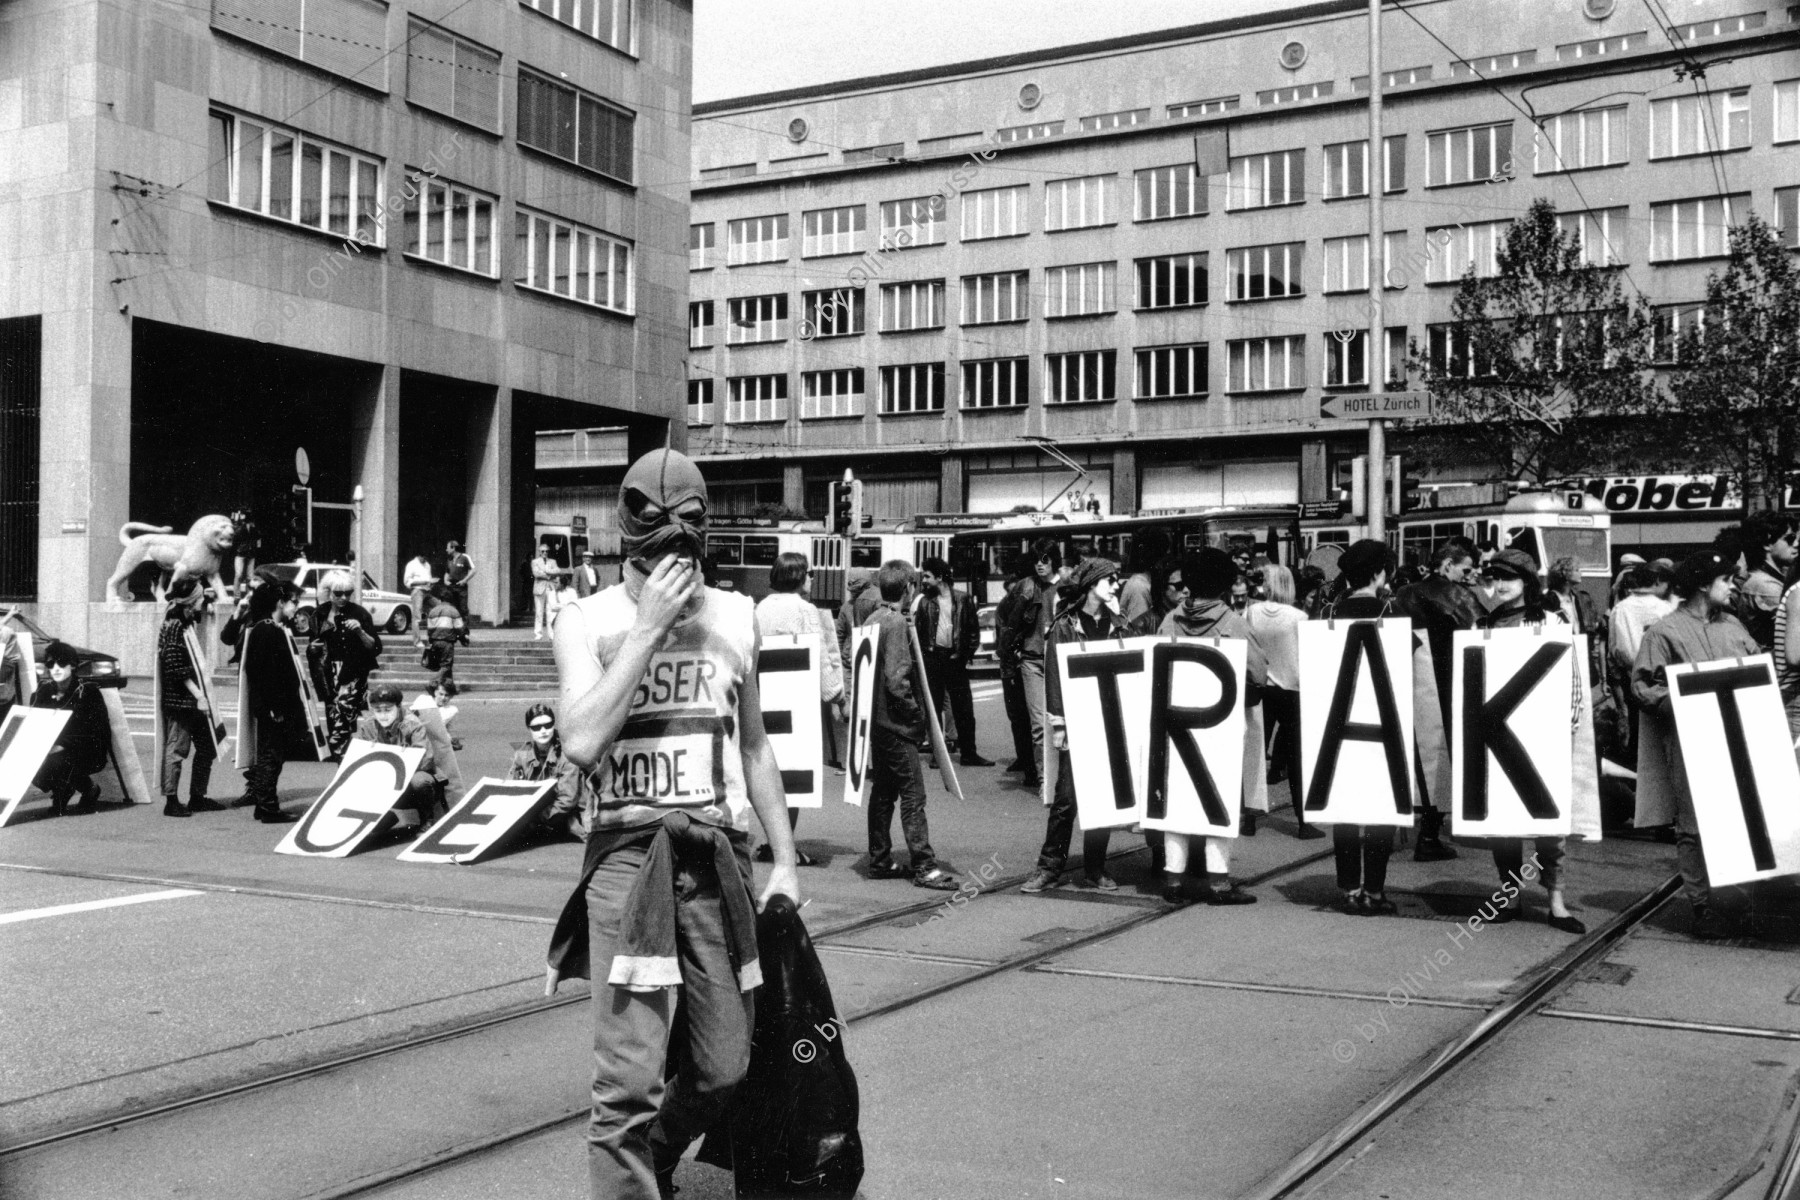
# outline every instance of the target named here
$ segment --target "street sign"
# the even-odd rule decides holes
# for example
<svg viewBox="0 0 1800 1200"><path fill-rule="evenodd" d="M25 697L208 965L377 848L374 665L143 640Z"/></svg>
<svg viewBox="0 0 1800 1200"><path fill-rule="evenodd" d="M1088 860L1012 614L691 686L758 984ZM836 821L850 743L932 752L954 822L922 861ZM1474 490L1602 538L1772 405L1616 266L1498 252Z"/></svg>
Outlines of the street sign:
<svg viewBox="0 0 1800 1200"><path fill-rule="evenodd" d="M1347 515L1350 507L1349 501L1341 499L1301 502L1299 515L1301 519L1335 519Z"/></svg>
<svg viewBox="0 0 1800 1200"><path fill-rule="evenodd" d="M295 469L298 485L305 486L310 482L310 463L308 454L303 447L295 450Z"/></svg>
<svg viewBox="0 0 1800 1200"><path fill-rule="evenodd" d="M1325 419L1363 420L1377 419L1394 420L1411 420L1430 419L1434 414L1432 396L1428 390L1353 394L1336 394L1322 397L1318 414Z"/></svg>

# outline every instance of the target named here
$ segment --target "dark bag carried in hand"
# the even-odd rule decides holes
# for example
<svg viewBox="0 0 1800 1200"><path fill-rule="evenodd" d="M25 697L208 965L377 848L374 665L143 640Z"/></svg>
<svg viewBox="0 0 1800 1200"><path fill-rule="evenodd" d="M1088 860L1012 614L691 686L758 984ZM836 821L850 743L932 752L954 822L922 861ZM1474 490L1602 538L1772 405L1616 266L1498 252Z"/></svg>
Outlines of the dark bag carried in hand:
<svg viewBox="0 0 1800 1200"><path fill-rule="evenodd" d="M789 1197L853 1200L865 1168L858 1127L860 1094L845 1052L843 1023L839 1021L825 974L791 899L777 895L757 918L759 957L764 981L756 996L752 1052L747 1076L735 1091L726 1114L707 1135L698 1159L734 1171L738 1200L772 1200Z"/></svg>

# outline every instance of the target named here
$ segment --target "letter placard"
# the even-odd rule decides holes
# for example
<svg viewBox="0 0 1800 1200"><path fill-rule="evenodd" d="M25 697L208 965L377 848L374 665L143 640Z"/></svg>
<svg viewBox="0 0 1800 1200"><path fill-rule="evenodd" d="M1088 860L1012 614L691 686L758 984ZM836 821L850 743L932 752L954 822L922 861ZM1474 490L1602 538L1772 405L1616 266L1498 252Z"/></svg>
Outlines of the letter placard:
<svg viewBox="0 0 1800 1200"><path fill-rule="evenodd" d="M819 639L792 635L763 636L757 669L764 725L780 771L788 808L821 808L823 803L823 735L820 700Z"/></svg>
<svg viewBox="0 0 1800 1200"><path fill-rule="evenodd" d="M1317 823L1410 826L1413 822L1413 655L1411 623L1405 618L1308 621L1299 626L1302 758L1306 815Z"/></svg>
<svg viewBox="0 0 1800 1200"><path fill-rule="evenodd" d="M879 626L859 626L851 630L850 651L850 716L845 759L846 770L844 798L847 803L861 806L866 795L870 779L870 731L876 689L879 685Z"/></svg>
<svg viewBox="0 0 1800 1200"><path fill-rule="evenodd" d="M1143 765L1150 719L1149 650L1156 638L1140 637L1123 641L1057 644L1065 724L1079 820L1084 830L1131 825L1144 819Z"/></svg>
<svg viewBox="0 0 1800 1200"><path fill-rule="evenodd" d="M1770 655L1667 667L1671 704L1710 881L1716 887L1800 873L1800 777Z"/></svg>
<svg viewBox="0 0 1800 1200"><path fill-rule="evenodd" d="M211 680L211 659L204 651L195 629L191 626L183 631L183 646L200 692L198 708L210 734L216 756L222 760L229 734L224 721L219 717Z"/></svg>
<svg viewBox="0 0 1800 1200"><path fill-rule="evenodd" d="M492 852L517 831L525 827L537 811L543 808L557 780L513 781L484 777L448 812L396 857L405 862L468 864Z"/></svg>
<svg viewBox="0 0 1800 1200"><path fill-rule="evenodd" d="M1217 837L1238 837L1242 804L1246 729L1245 686L1248 643L1235 639L1158 641L1152 648L1146 781L1147 807L1144 828Z"/></svg>
<svg viewBox="0 0 1800 1200"><path fill-rule="evenodd" d="M71 714L68 710L38 709L15 704L0 721L0 827L10 820Z"/></svg>
<svg viewBox="0 0 1800 1200"><path fill-rule="evenodd" d="M938 772L947 790L960 801L964 798L946 742L935 705L931 703L923 652L915 627L910 621L907 626L914 673L913 677L915 693L920 698L926 714L929 743Z"/></svg>
<svg viewBox="0 0 1800 1200"><path fill-rule="evenodd" d="M285 641L294 669L297 694L305 720L305 761L325 761L330 753L322 706L314 689L310 667L294 640L291 630L277 626ZM256 723L252 715L255 709L248 677L248 654L240 656L237 748L235 764L241 771L254 763ZM289 761L300 749L299 738L296 734L296 745L289 755ZM241 636L247 639L251 634L247 628Z"/></svg>
<svg viewBox="0 0 1800 1200"><path fill-rule="evenodd" d="M1575 684L1571 673L1572 631L1568 626L1548 625L1455 633L1452 708L1452 799L1456 831L1474 837L1568 836L1572 831L1572 729Z"/></svg>
<svg viewBox="0 0 1800 1200"><path fill-rule="evenodd" d="M283 854L336 858L346 857L365 841L398 801L427 752L424 747L389 746L357 739L352 741L334 778L298 823L294 825L274 850Z"/></svg>

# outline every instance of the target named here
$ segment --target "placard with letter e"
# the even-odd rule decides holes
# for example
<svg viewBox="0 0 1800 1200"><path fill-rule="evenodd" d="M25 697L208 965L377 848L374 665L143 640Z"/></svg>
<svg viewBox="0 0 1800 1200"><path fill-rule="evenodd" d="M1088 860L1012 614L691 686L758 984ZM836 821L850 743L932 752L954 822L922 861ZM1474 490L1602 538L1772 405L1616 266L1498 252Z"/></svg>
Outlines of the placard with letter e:
<svg viewBox="0 0 1800 1200"><path fill-rule="evenodd" d="M1710 883L1720 886L1800 873L1800 774L1779 693L1771 655L1764 654L1749 658L1669 665L1666 670L1673 713Z"/></svg>
<svg viewBox="0 0 1800 1200"><path fill-rule="evenodd" d="M332 858L346 857L362 844L393 809L426 754L425 747L388 746L360 739L353 739L333 780L275 848L277 853Z"/></svg>
<svg viewBox="0 0 1800 1200"><path fill-rule="evenodd" d="M823 806L823 730L821 718L820 644L817 638L797 635L774 635L761 638L757 670L764 726L780 770L787 804L791 808L818 808Z"/></svg>
<svg viewBox="0 0 1800 1200"><path fill-rule="evenodd" d="M557 780L506 780L484 777L448 812L396 857L403 862L468 864L490 853L527 825L544 805Z"/></svg>
<svg viewBox="0 0 1800 1200"><path fill-rule="evenodd" d="M1145 820L1144 765L1150 719L1149 652L1159 638L1136 637L1125 640L1061 643L1056 646L1065 724L1079 820L1083 829L1119 827Z"/></svg>
<svg viewBox="0 0 1800 1200"><path fill-rule="evenodd" d="M870 734L876 687L880 686L878 653L880 642L880 627L863 625L851 629L850 659L846 666L849 681L850 715L845 758L845 802L861 806L868 791L870 777Z"/></svg>
<svg viewBox="0 0 1800 1200"><path fill-rule="evenodd" d="M1307 621L1299 625L1302 759L1304 807L1308 820L1328 824L1412 826L1414 805L1413 658L1411 622L1404 618L1339 619Z"/></svg>
<svg viewBox="0 0 1800 1200"><path fill-rule="evenodd" d="M1574 715L1573 638L1570 626L1545 624L1493 630L1456 631L1453 638L1454 670L1452 704L1452 808L1457 834L1478 837L1568 836L1572 831L1573 791L1571 735Z"/></svg>
<svg viewBox="0 0 1800 1200"><path fill-rule="evenodd" d="M0 827L10 820L63 728L72 715L68 710L41 709L15 704L0 721Z"/></svg>

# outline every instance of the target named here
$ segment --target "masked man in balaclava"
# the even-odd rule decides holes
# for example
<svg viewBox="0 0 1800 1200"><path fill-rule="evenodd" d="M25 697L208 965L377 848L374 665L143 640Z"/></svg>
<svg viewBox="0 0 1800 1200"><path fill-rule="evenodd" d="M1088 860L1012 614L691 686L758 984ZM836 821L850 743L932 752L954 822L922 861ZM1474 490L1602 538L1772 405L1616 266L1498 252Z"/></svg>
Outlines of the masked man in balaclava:
<svg viewBox="0 0 1800 1200"><path fill-rule="evenodd" d="M779 893L798 899L795 858L779 770L765 732L755 671L759 641L751 599L704 586L700 565L707 529L707 491L698 468L681 453L661 449L635 461L622 482L618 517L625 559L622 582L563 607L554 626L564 753L590 775L596 799L581 881L558 922L548 963L550 989L563 977L591 977L595 1028L595 1072L589 1138L590 1190L595 1200L650 1200L671 1194L673 1172L684 1151L716 1118L749 1065L754 989L759 983L748 832L752 806L772 848L774 867L758 904ZM686 1012L679 1044L670 1045L678 1005Z"/></svg>

